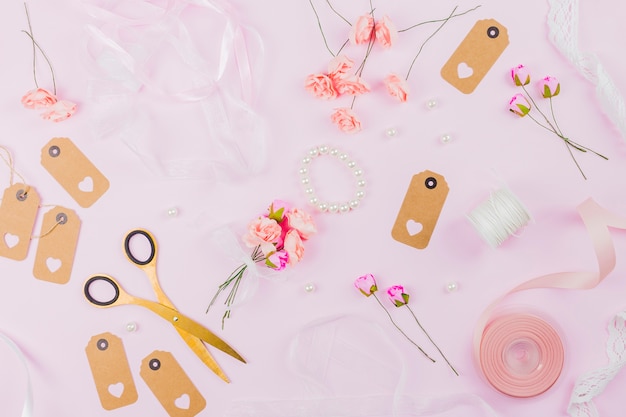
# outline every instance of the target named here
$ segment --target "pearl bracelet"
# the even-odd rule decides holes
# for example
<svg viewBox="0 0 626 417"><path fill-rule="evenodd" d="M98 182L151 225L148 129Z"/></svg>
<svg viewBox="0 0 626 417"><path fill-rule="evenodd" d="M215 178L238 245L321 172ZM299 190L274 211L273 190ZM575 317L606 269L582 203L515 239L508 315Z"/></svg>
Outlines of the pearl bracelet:
<svg viewBox="0 0 626 417"><path fill-rule="evenodd" d="M346 213L357 208L360 204L360 200L364 198L366 182L363 178L363 170L358 167L355 161L351 160L346 153L334 148L324 145L312 148L302 160L302 166L299 171L302 186L310 204L314 206L321 212L338 213ZM356 190L353 198L341 203L321 201L316 195L311 183L309 176L309 166L315 157L327 155L335 157L340 161L345 163L356 179Z"/></svg>

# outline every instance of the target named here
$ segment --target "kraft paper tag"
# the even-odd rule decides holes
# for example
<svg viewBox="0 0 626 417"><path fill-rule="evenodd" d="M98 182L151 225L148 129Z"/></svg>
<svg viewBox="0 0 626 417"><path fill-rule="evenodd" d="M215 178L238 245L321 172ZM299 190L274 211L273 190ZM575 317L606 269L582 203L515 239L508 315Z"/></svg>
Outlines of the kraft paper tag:
<svg viewBox="0 0 626 417"><path fill-rule="evenodd" d="M132 376L122 341L119 337L107 332L92 337L85 349L98 394L103 408L107 410L111 410L132 404L138 400L138 394Z"/></svg>
<svg viewBox="0 0 626 417"><path fill-rule="evenodd" d="M38 279L64 285L69 281L71 274L81 223L75 212L67 208L56 206L44 215L34 264L33 275Z"/></svg>
<svg viewBox="0 0 626 417"><path fill-rule="evenodd" d="M43 148L41 154L41 163L46 169L72 197L80 206L85 208L89 207L97 201L109 188L109 181L87 158L75 145L69 138L52 138Z"/></svg>
<svg viewBox="0 0 626 417"><path fill-rule="evenodd" d="M171 353L162 351L154 351L143 360L141 365L140 374L153 393L171 417L191 417L196 415L206 407L206 401L177 362Z"/></svg>
<svg viewBox="0 0 626 417"><path fill-rule="evenodd" d="M430 240L447 196L449 188L443 176L427 170L413 176L402 204L391 233L394 240L419 249L426 248Z"/></svg>
<svg viewBox="0 0 626 417"><path fill-rule="evenodd" d="M460 44L441 70L441 76L448 82L463 93L468 94L474 91L477 86L502 53L509 43L507 29L495 20L488 19L478 21Z"/></svg>
<svg viewBox="0 0 626 417"><path fill-rule="evenodd" d="M26 258L30 244L31 238L39 209L40 197L34 188L28 185L16 183L5 190L0 205L0 256L16 260L22 260Z"/></svg>

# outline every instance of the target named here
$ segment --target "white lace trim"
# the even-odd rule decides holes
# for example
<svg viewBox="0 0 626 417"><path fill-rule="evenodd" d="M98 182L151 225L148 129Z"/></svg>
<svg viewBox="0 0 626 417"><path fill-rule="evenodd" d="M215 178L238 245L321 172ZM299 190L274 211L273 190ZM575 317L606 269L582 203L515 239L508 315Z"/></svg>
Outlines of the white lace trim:
<svg viewBox="0 0 626 417"><path fill-rule="evenodd" d="M568 413L573 417L596 417L599 415L593 402L593 398L602 393L608 384L619 372L626 364L626 310L617 314L611 322L608 327L609 336L607 342L606 352L610 362L605 366L586 373L579 377L574 387L568 408Z"/></svg>
<svg viewBox="0 0 626 417"><path fill-rule="evenodd" d="M578 45L578 23L579 15L578 0L549 0L550 8L548 15L549 36L551 41L560 51L563 55L567 57L582 75L596 86L596 95L604 112L619 130L623 138L626 139L626 107L623 99L614 83L597 57L593 54L580 52Z"/></svg>

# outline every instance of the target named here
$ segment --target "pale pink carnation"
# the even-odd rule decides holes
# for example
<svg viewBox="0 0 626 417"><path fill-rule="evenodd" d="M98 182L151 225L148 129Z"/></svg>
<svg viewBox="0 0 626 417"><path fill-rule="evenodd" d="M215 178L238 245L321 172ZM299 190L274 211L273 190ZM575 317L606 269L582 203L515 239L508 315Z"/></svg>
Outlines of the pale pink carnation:
<svg viewBox="0 0 626 417"><path fill-rule="evenodd" d="M284 242L284 249L288 254L288 264L292 266L298 263L302 258L304 254L304 248L302 240L297 230L293 229L288 231L285 237Z"/></svg>
<svg viewBox="0 0 626 417"><path fill-rule="evenodd" d="M302 210L297 208L293 208L288 212L286 214L288 221L289 227L297 230L300 236L303 240L307 240L311 236L317 233L317 229L313 219L311 215L306 212Z"/></svg>
<svg viewBox="0 0 626 417"><path fill-rule="evenodd" d="M25 108L31 109L35 109L46 108L51 106L57 102L57 99L55 95L45 89L40 88L28 91L21 99L21 102Z"/></svg>
<svg viewBox="0 0 626 417"><path fill-rule="evenodd" d="M388 48L395 44L398 38L398 32L394 24L389 17L385 15L382 19L378 20L375 25L375 29L374 30L376 39L383 47Z"/></svg>
<svg viewBox="0 0 626 417"><path fill-rule="evenodd" d="M49 120L55 122L60 122L69 118L76 112L77 106L76 104L65 100L61 100L47 108L49 109L40 115L45 120Z"/></svg>
<svg viewBox="0 0 626 417"><path fill-rule="evenodd" d="M355 75L345 77L336 79L335 82L335 88L339 94L360 95L370 91L369 87L359 76Z"/></svg>
<svg viewBox="0 0 626 417"><path fill-rule="evenodd" d="M317 73L319 74L312 74L308 76L305 81L305 89L316 97L322 99L327 99L325 100L333 99L337 97L337 92L334 86L333 81L330 77L325 74Z"/></svg>
<svg viewBox="0 0 626 417"><path fill-rule="evenodd" d="M282 229L280 225L275 220L265 217L260 217L248 223L248 231L242 238L247 247L255 247L260 245L264 254L267 254L275 250L274 244L280 240Z"/></svg>
<svg viewBox="0 0 626 417"><path fill-rule="evenodd" d="M370 14L366 14L359 17L355 23L353 24L349 33L349 38L351 43L356 45L368 43L373 35L374 25L374 19Z"/></svg>
<svg viewBox="0 0 626 417"><path fill-rule="evenodd" d="M331 60L328 65L328 76L332 79L340 78L353 68L354 62L348 58L344 55L338 55Z"/></svg>
<svg viewBox="0 0 626 417"><path fill-rule="evenodd" d="M408 97L408 83L403 79L399 77L395 74L390 74L384 79L384 83L386 87L389 94L393 97L397 98L401 102L406 102Z"/></svg>
<svg viewBox="0 0 626 417"><path fill-rule="evenodd" d="M361 130L361 124L356 115L351 109L347 108L337 108L331 116L331 120L342 132L349 133L353 133L357 132Z"/></svg>

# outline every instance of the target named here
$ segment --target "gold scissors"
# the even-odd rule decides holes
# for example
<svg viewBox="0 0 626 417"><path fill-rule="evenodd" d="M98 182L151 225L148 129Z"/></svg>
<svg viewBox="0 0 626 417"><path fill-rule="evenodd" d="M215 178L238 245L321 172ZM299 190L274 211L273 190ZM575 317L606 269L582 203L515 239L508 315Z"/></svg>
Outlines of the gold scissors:
<svg viewBox="0 0 626 417"><path fill-rule="evenodd" d="M154 312L172 324L181 337L198 357L216 374L226 382L230 381L208 350L204 342L211 345L246 364L246 360L224 341L212 332L200 324L178 312L173 304L161 289L156 272L157 246L152 234L146 230L136 228L128 233L124 241L124 248L127 259L145 272L149 279L158 301L156 302L133 296L124 291L117 281L110 276L102 274L91 276L84 284L84 295L90 303L98 307L109 307L130 304L140 305ZM144 260L137 259L133 254L130 247L131 239L137 235L141 235L147 240L150 246L150 255ZM91 284L102 281L114 288L114 296L107 300L96 299L90 292Z"/></svg>

